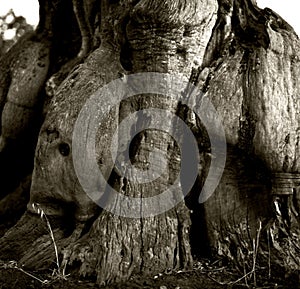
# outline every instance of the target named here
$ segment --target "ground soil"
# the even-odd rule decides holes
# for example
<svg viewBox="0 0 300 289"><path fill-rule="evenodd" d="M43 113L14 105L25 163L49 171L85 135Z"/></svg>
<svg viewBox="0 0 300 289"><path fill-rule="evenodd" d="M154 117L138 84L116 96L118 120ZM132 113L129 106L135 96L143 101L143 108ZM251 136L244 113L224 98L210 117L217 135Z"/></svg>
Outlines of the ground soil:
<svg viewBox="0 0 300 289"><path fill-rule="evenodd" d="M77 288L122 289L154 288L161 289L196 289L205 288L209 289L228 288L271 288L300 289L299 279L299 275L281 276L279 272L273 272L274 276L268 279L265 270L257 270L256 274L257 282L255 287L253 283L253 278L249 278L246 285L245 279L240 278L244 276L239 274L237 271L229 267L224 266L220 268L209 266L206 259L195 263L197 267L187 272L167 272L154 276L145 277L137 276L132 277L128 282L121 283L104 286L99 286L95 284L95 280L81 280L72 275L68 276L66 280L59 279L46 272L28 272L41 280L41 281L39 281L16 268L4 268L0 269L0 289L27 288L41 288L52 289ZM49 280L49 284L42 284L42 280ZM240 282L235 282L240 279Z"/></svg>

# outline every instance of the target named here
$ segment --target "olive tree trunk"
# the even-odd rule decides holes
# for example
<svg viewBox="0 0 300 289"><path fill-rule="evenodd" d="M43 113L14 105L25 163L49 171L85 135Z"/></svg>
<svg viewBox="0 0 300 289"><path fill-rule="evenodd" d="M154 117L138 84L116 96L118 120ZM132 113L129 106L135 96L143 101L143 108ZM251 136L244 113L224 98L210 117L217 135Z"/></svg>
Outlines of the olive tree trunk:
<svg viewBox="0 0 300 289"><path fill-rule="evenodd" d="M255 251L251 246L258 233L272 239L274 261L283 260L283 266L299 269L299 257L295 256L297 245L290 246L290 250L285 250L287 244L297 244L299 236L299 139L299 65L299 40L292 28L278 15L269 9L259 10L254 0L229 0L107 1L53 1L42 0L40 4L40 24L34 36L35 45L46 45L46 64L34 82L34 99L42 95L45 115L32 105L30 109L38 114L43 121L38 137L29 200L26 211L20 221L0 239L0 258L4 260L16 259L19 263L30 269L52 268L55 257L52 241L44 221L40 216L41 212L46 215L51 225L59 252L59 264L69 272L78 272L82 275L96 277L98 284L126 280L134 273L155 274L166 269L190 268L193 262L192 254L204 254L207 250L230 258L238 263ZM136 95L111 108L99 127L95 139L96 162L111 187L128 197L140 199L147 198L162 192L171 185L180 173L180 151L171 135L160 130L144 130L133 139L131 147L131 163L145 171L154 149L159 149L165 160L155 163L159 172L163 169L163 175L154 182L143 184L121 178L113 168L110 147L115 133L122 121L132 113L150 108L164 109L178 115L188 124L196 139L200 153L198 177L186 200L162 214L143 218L128 218L116 215L97 206L82 187L75 171L72 139L76 121L83 106L94 93L115 79L121 79L125 84L129 75L142 72L180 73L203 92L186 113L186 107L171 98L164 98L157 94ZM204 203L199 204L198 199L213 157L206 130L197 116L190 117L203 96L209 99L222 119L227 143L227 160L223 176L214 194ZM26 135L25 128L18 126L9 133L7 127L12 127L12 115L18 108L8 108L15 105L13 89L18 85L18 76L13 80L6 67L0 81L0 103L2 110L2 122L3 156L12 136L17 143L22 143L22 134L12 135L19 129ZM59 26L59 17L69 14L76 28L67 27L68 38L64 38ZM155 119L150 114L134 118L134 126L142 126ZM83 149L90 145L87 133L78 146ZM86 119L86 129L93 125L92 117ZM278 230L288 232L283 243ZM47 96L41 92L47 79ZM23 56L22 52L15 52L14 59ZM30 125L35 121L28 117L26 124ZM173 129L174 123L166 121L166 125ZM10 193L20 195L20 188ZM182 195L182 183L177 190ZM20 106L23 114L27 105ZM35 146L34 135L30 147ZM237 248L248 248L247 253ZM31 82L27 80L29 92ZM12 71L19 71L16 65ZM163 205L155 202L156 207Z"/></svg>

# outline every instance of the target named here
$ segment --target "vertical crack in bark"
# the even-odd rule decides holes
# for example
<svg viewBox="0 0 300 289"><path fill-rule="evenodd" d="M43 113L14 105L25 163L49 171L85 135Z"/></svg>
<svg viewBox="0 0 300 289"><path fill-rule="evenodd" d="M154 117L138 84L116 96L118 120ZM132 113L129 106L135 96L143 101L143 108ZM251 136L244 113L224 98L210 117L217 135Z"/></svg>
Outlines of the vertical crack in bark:
<svg viewBox="0 0 300 289"><path fill-rule="evenodd" d="M253 67L251 59L256 53L248 50L245 50L242 62L245 66L245 70L243 74L243 93L242 114L240 119L240 123L239 140L240 148L247 154L252 153L253 147L253 138L255 134L255 124L256 122L251 112L251 108L252 104L251 101L253 98L249 89L251 84L250 75L252 72Z"/></svg>

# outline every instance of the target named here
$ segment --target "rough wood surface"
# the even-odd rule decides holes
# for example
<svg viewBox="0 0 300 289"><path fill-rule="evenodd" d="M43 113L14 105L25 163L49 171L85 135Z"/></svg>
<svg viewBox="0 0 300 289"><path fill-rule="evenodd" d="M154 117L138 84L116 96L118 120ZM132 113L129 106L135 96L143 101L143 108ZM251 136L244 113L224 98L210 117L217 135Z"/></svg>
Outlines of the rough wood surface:
<svg viewBox="0 0 300 289"><path fill-rule="evenodd" d="M13 257L29 268L46 268L55 259L54 252L48 232L31 205L38 202L51 222L63 264L84 276L96 277L99 284L125 280L135 273L156 274L166 269L190 268L192 262L191 243L195 252L203 254L209 248L213 253L228 257L242 268L243 263L250 267L245 260L245 249L251 255L254 251L252 246L262 223L264 238L261 248L265 249L267 235L272 239L272 260L284 268L299 269L300 262L297 256L299 237L299 129L299 92L300 53L299 40L292 28L278 15L269 9L259 9L254 0L151 1L147 0L101 1L101 7L94 1L65 1L64 11L73 11L72 2L88 4L95 8L90 28L85 32L87 23L79 23L82 47L80 54L87 54L99 35L102 43L84 59L67 64L68 68L77 65L55 91L53 98L47 106L47 114L39 135L28 210L19 222L0 239L0 256L4 259ZM132 112L153 106L162 108L178 114L187 122L196 136L201 155L197 181L187 199L171 210L158 216L136 219L119 217L100 209L88 196L77 179L72 158L72 138L75 122L83 105L93 93L111 81L121 77L125 82L127 73L152 72L181 73L196 85L213 104L222 119L228 145L226 166L220 183L212 197L205 204L198 205L198 198L212 158L207 133L200 120L191 118L192 113L171 98L162 99L157 95L136 96L111 109L105 123L101 124L97 133L95 150L99 167L112 186L127 196L138 198L153 196L168 187L179 173L180 153L173 138L166 133L154 130L143 131L133 140L131 160L137 167L145 169L150 158L151 147L159 148L167 159L165 174L153 183L142 185L129 180L125 181L113 171L109 147L118 125ZM41 16L44 21L45 31L52 30L53 20L43 9ZM73 10L81 13L77 19L87 21L85 11L78 11L79 6ZM150 119L136 117L135 124L142 125ZM7 85L0 85L2 95L8 94ZM42 0L40 6L49 8L50 1ZM55 76L63 78L67 74L63 69ZM80 143L80 148L86 148L87 136ZM2 83L10 83L10 77L4 77ZM79 48L71 53L76 58ZM93 123L87 118L86 128ZM159 161L156 165L160 168L165 164ZM9 100L17 96L11 93ZM165 121L173 129L173 123ZM88 35L93 30L94 36ZM196 240L203 240L199 245Z"/></svg>
<svg viewBox="0 0 300 289"><path fill-rule="evenodd" d="M222 118L228 144L227 163L221 182L212 198L204 204L204 208L209 237L212 243L212 248L227 255L238 254L237 245L242 247L245 240L251 241L257 235L258 220L262 221L266 231L271 221L275 228L284 222L281 217L279 223L275 220L282 214L287 223L293 225L296 243L299 237L298 205L297 196L297 182L292 181L292 185L288 187L284 184L291 183L291 179L297 178L299 161L299 82L297 78L299 74L299 57L300 49L298 37L289 25L283 25L283 19L267 10L261 10L248 1L234 1L233 9L221 9L222 17L227 20L218 25L215 30L206 55L220 55L208 67L210 73L205 84L200 87L207 90L206 94L211 100ZM297 246L291 245L289 251L277 248L281 253L281 262L285 263L286 271L291 266L300 268L297 257L289 266L285 260L290 252L297 252ZM281 209L272 211L270 204L278 202ZM223 42L223 52L218 51L220 38ZM286 181L278 181L275 173L282 173L281 177ZM238 242L234 236L243 235ZM230 243L234 244L230 253ZM282 189L277 187L282 183ZM285 214L285 210L291 213Z"/></svg>

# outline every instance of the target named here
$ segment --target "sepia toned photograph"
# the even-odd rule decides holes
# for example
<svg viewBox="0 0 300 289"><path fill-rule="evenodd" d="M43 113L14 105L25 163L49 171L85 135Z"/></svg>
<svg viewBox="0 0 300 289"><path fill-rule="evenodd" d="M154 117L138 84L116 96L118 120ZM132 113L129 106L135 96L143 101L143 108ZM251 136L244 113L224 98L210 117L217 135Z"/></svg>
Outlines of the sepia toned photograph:
<svg viewBox="0 0 300 289"><path fill-rule="evenodd" d="M0 0L0 289L46 288L153 289L300 289L300 39L299 1L293 0Z"/></svg>

